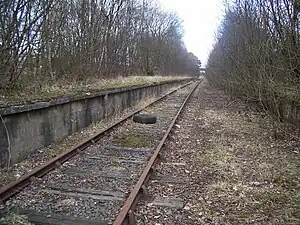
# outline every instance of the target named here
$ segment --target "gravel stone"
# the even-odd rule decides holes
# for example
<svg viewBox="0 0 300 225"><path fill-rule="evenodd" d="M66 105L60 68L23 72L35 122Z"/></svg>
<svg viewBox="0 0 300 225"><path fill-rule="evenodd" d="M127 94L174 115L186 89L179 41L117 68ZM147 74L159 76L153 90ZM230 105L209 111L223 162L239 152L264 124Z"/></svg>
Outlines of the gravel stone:
<svg viewBox="0 0 300 225"><path fill-rule="evenodd" d="M299 224L300 218L300 207L299 200L300 180L299 176L300 170L299 150L300 142L295 131L288 128L283 124L277 123L265 114L236 99L233 100L223 92L212 87L205 81L197 89L177 124L175 130L165 145L162 151L165 157L164 163L157 165L156 176L177 178L186 182L163 182L156 180L150 181L147 186L149 196L138 203L135 213L137 224L153 225L158 224L164 225L199 224L222 224L226 225L239 224ZM153 205L154 199L159 197L164 198L181 198L185 206L181 209Z"/></svg>
<svg viewBox="0 0 300 225"><path fill-rule="evenodd" d="M117 214L142 172L149 158L149 152L133 153L127 151L116 153L116 150L109 150L104 146L113 146L122 147L123 145L121 137L129 137L134 134L135 146L124 146L129 147L140 148L144 147L152 149L150 152L158 145L178 109L188 93L191 87L187 87L180 90L156 104L148 108L140 113L150 113L154 115L158 115L157 123L148 125L134 123L130 120L126 121L123 125L115 129L96 143L89 147L81 154L77 155L56 169L47 174L42 179L35 179L33 183L8 201L5 203L9 207L18 207L43 213L52 213L61 215L104 220L113 220ZM110 177L102 176L103 173L124 173L131 174L130 178ZM109 193L120 193L118 197ZM138 141L137 137L141 137L142 141ZM124 196L121 202L120 195ZM130 141L126 145L132 145ZM90 193L84 190L90 190Z"/></svg>

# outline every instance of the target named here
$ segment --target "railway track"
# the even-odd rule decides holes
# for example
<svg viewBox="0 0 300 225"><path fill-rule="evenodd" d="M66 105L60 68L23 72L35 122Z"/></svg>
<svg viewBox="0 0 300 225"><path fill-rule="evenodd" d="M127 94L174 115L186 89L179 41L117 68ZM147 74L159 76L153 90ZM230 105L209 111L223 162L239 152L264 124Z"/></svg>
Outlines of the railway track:
<svg viewBox="0 0 300 225"><path fill-rule="evenodd" d="M32 224L70 224L74 225L97 224L135 224L135 219L133 211L140 197L147 196L146 184L155 171L154 166L161 158L160 152L179 116L191 95L201 81L189 83L165 95L158 101L154 101L144 108L136 111L122 120L117 122L105 131L98 134L66 152L60 155L16 181L0 189L0 201L4 203L7 211L25 215ZM158 121L154 124L143 124L133 123L130 119L135 113L150 113L158 116Z"/></svg>

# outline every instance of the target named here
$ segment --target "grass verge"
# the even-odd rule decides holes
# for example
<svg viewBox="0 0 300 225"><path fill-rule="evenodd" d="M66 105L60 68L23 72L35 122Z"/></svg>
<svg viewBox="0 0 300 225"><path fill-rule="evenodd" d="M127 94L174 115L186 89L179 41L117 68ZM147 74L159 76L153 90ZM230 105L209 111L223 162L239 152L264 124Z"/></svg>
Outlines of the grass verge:
<svg viewBox="0 0 300 225"><path fill-rule="evenodd" d="M188 77L162 76L132 76L130 77L121 77L114 79L97 79L89 80L82 82L76 82L65 84L60 84L44 85L38 88L34 86L20 87L12 89L8 91L4 92L0 90L0 108L8 105L16 105L29 103L56 98L68 96L76 96L87 95L108 89L129 86L151 84L167 80L184 79Z"/></svg>
<svg viewBox="0 0 300 225"><path fill-rule="evenodd" d="M203 138L203 151L199 152L199 174L209 174L209 176L201 175L201 180L204 184L201 196L198 201L196 213L201 216L207 224L288 224L293 225L300 224L300 146L298 141L283 133L279 136L274 136L274 127L280 126L261 113L248 110L247 106L238 101L231 104L222 93L206 86L201 94L203 98L200 111L198 116L202 124L200 132Z"/></svg>

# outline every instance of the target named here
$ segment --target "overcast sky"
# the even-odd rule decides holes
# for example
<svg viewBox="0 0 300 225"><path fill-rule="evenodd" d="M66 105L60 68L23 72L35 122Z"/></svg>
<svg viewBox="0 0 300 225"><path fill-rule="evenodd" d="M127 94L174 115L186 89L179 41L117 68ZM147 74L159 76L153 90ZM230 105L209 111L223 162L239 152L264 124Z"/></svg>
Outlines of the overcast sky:
<svg viewBox="0 0 300 225"><path fill-rule="evenodd" d="M222 8L223 5L222 0L160 0L163 6L168 9L171 9L177 12L180 17L184 22L185 33L184 40L187 47L189 51L193 52L201 61L203 66L205 66L209 53L212 47L217 27L222 18L223 13Z"/></svg>

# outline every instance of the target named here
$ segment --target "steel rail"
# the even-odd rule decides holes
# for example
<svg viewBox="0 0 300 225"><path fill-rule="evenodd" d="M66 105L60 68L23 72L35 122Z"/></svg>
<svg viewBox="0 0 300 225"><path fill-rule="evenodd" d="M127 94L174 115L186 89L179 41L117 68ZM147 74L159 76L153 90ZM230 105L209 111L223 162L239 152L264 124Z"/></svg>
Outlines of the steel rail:
<svg viewBox="0 0 300 225"><path fill-rule="evenodd" d="M35 178L39 178L45 175L59 166L71 158L80 153L103 137L103 136L111 131L115 128L122 124L129 119L134 115L140 112L146 108L158 102L177 91L195 82L196 81L191 81L169 92L157 99L152 101L152 102L141 108L136 110L120 120L111 125L106 129L83 141L77 145L66 151L62 153L38 167L34 169L30 172L24 175L15 181L12 182L1 188L0 189L0 203L3 203L29 185Z"/></svg>
<svg viewBox="0 0 300 225"><path fill-rule="evenodd" d="M126 201L121 209L114 222L113 225L122 225L135 224L133 216L133 211L136 205L139 198L145 191L145 186L149 180L150 177L154 170L153 169L154 166L157 162L160 156L160 152L164 145L168 137L178 118L182 112L188 101L198 86L202 81L203 80L200 80L191 91L187 96L181 106L164 135L147 164L143 172Z"/></svg>

